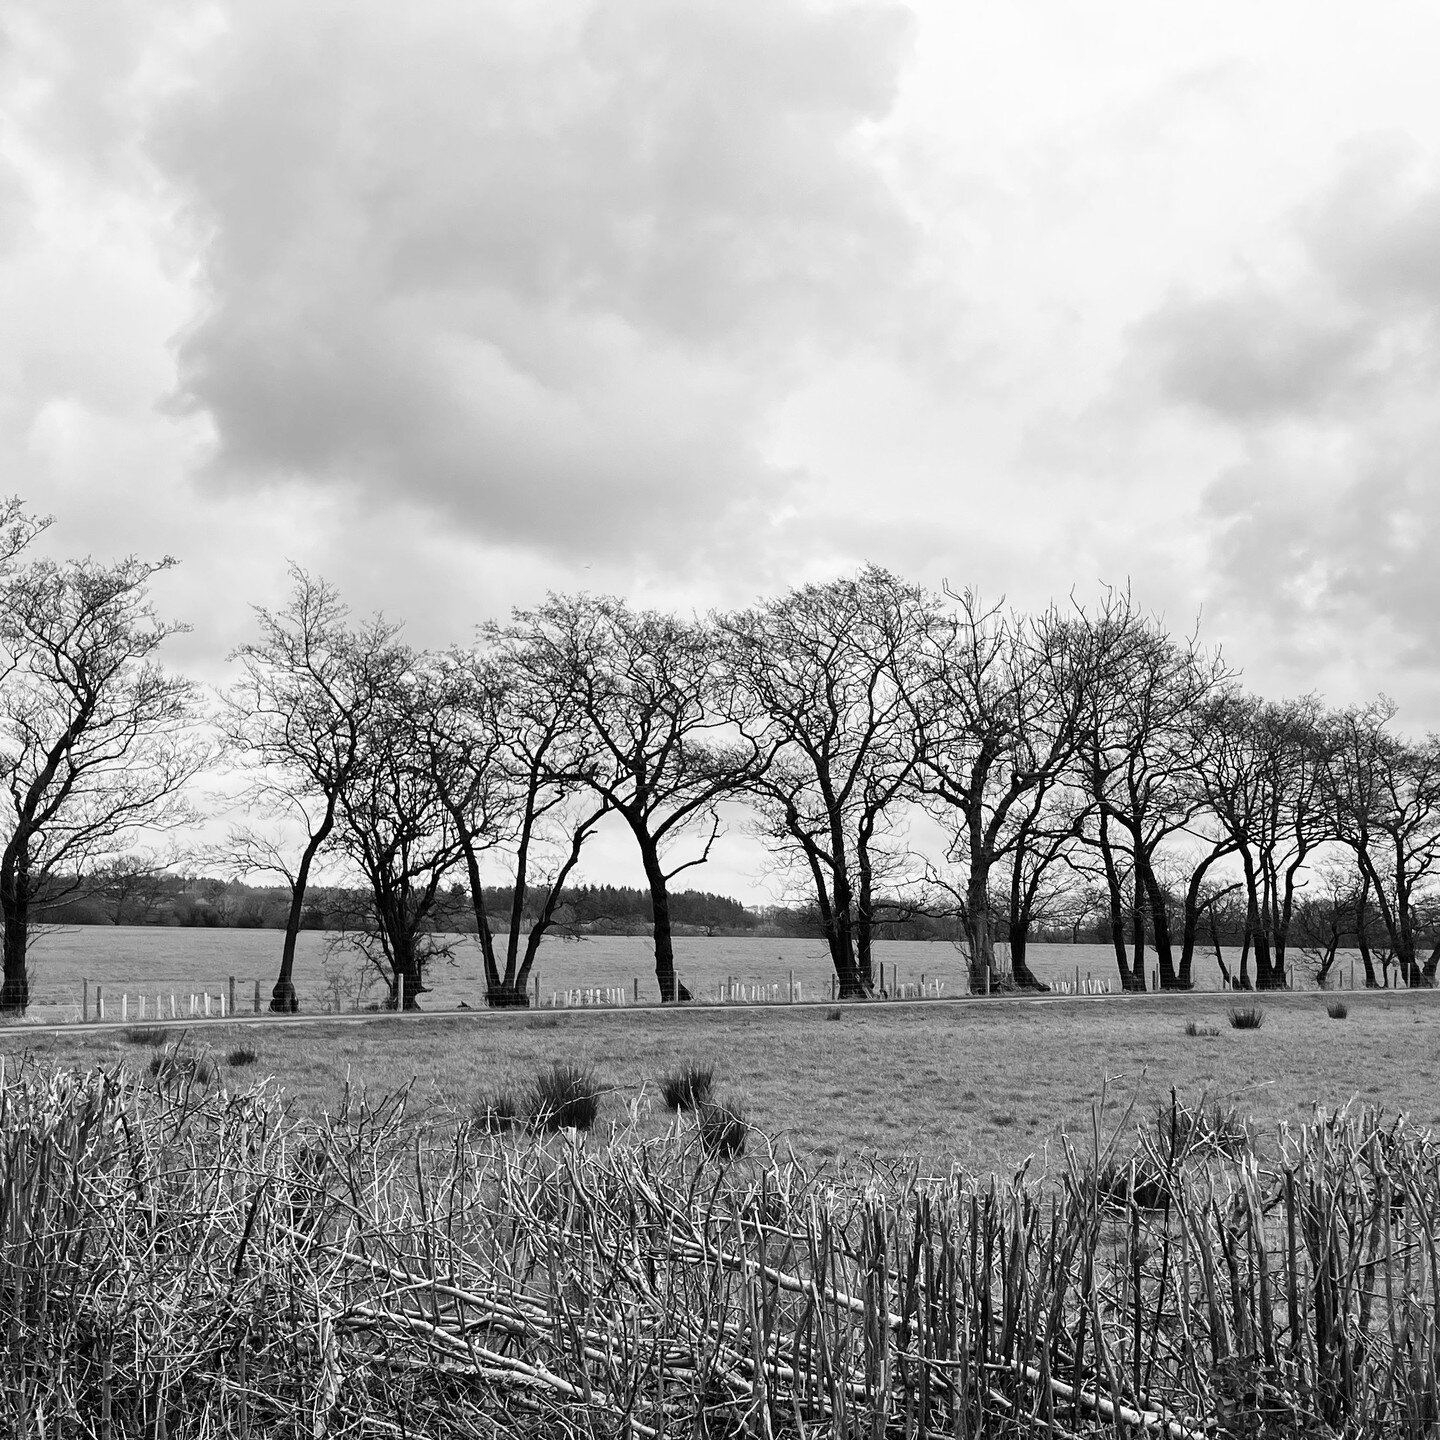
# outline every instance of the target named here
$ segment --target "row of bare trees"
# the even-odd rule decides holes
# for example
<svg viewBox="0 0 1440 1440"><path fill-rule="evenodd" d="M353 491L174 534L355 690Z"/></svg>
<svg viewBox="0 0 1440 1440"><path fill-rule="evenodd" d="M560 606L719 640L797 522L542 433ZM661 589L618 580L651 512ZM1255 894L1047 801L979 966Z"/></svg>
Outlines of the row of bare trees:
<svg viewBox="0 0 1440 1440"><path fill-rule="evenodd" d="M382 616L357 622L330 585L297 569L284 607L256 612L256 636L235 653L239 678L211 703L153 659L172 626L153 615L146 585L170 561L60 564L24 555L42 526L13 501L0 512L0 759L7 796L0 902L5 927L3 1009L27 1004L26 946L35 906L113 865L142 832L195 823L194 780L204 770L239 776L228 802L242 813L219 853L237 874L282 876L292 897L272 1007L294 1009L296 939L315 874L344 872L369 898L347 933L388 981L393 1000L417 1003L460 892L473 910L491 1005L523 1005L536 955L591 838L606 819L629 830L651 895L657 984L667 1002L677 993L668 900L671 881L709 857L725 816L743 814L767 843L779 884L816 907L843 995L871 993L876 927L917 911L961 918L974 986L1034 985L1026 942L1039 929L1100 916L1125 988L1164 987L1190 986L1198 954L1217 941L1220 919L1238 914L1245 939L1237 983L1283 986L1298 954L1324 977L1344 948L1358 947L1369 979L1433 980L1440 948L1423 954L1440 854L1440 740L1403 737L1388 701L1334 712L1312 696L1276 704L1246 694L1218 652L1171 632L1119 590L1026 615L963 592L932 593L876 567L702 619L635 609L615 598L562 595L479 629L473 644L425 653ZM486 899L497 888L509 896L502 929Z"/></svg>

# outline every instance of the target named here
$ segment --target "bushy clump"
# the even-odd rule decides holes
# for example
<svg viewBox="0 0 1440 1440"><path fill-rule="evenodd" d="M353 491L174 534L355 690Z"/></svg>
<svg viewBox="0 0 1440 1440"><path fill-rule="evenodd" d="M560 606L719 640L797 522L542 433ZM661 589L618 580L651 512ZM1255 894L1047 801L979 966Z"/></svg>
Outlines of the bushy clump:
<svg viewBox="0 0 1440 1440"><path fill-rule="evenodd" d="M1158 1105L1156 1115L1156 1128L1161 1153L1175 1161L1196 1153L1217 1153L1236 1158L1250 1149L1251 1141L1249 1128L1236 1106L1225 1107L1217 1100L1207 1107L1204 1097L1193 1109L1173 1094L1170 1102Z"/></svg>
<svg viewBox="0 0 1440 1440"><path fill-rule="evenodd" d="M226 1055L226 1063L230 1066L236 1068L246 1066L255 1063L258 1058L258 1052L246 1044L241 1044L232 1048Z"/></svg>
<svg viewBox="0 0 1440 1440"><path fill-rule="evenodd" d="M158 1025L139 1025L126 1028L122 1033L123 1039L130 1044L140 1046L159 1046L165 1043L167 1036L165 1027Z"/></svg>
<svg viewBox="0 0 1440 1440"><path fill-rule="evenodd" d="M1261 1028L1264 1020L1264 1010L1257 1006L1231 1008L1228 1013L1230 1027L1239 1030L1253 1030Z"/></svg>
<svg viewBox="0 0 1440 1440"><path fill-rule="evenodd" d="M472 1117L479 1128L492 1133L510 1132L521 1129L525 1123L524 1106L521 1099L513 1090L502 1087L488 1092L475 1101L471 1108Z"/></svg>
<svg viewBox="0 0 1440 1440"><path fill-rule="evenodd" d="M567 1062L555 1062L549 1069L538 1073L534 1084L531 1113L534 1124L542 1131L554 1131L562 1129L589 1130L597 1118L600 1101L600 1087L593 1068Z"/></svg>
<svg viewBox="0 0 1440 1440"><path fill-rule="evenodd" d="M743 1152L750 1127L742 1105L732 1097L721 1101L707 1101L696 1108L700 1144L707 1155L722 1160L729 1160Z"/></svg>
<svg viewBox="0 0 1440 1440"><path fill-rule="evenodd" d="M839 1021L842 1017L842 1011L839 1007L835 1007L828 1010L824 1018L828 1021Z"/></svg>
<svg viewBox="0 0 1440 1440"><path fill-rule="evenodd" d="M159 1051L151 1058L148 1068L149 1074L162 1084L176 1084L191 1083L203 1085L211 1083L216 1078L216 1067L208 1055L184 1052L179 1047L171 1046Z"/></svg>
<svg viewBox="0 0 1440 1440"><path fill-rule="evenodd" d="M662 1077L659 1082L660 1094L667 1108L673 1111L697 1110L711 1099L714 1075L713 1067L700 1065L692 1061L675 1071Z"/></svg>
<svg viewBox="0 0 1440 1440"><path fill-rule="evenodd" d="M1174 1199L1167 1179L1146 1166L1112 1159L1092 1175L1097 1199L1108 1209L1128 1209L1131 1205L1140 1210L1162 1210ZM1088 1181L1091 1177L1088 1171L1083 1179Z"/></svg>
<svg viewBox="0 0 1440 1440"><path fill-rule="evenodd" d="M1186 1023L1184 1031L1185 1035L1192 1038L1212 1038L1218 1036L1220 1032L1217 1027L1206 1025L1201 1025L1192 1020Z"/></svg>
<svg viewBox="0 0 1440 1440"><path fill-rule="evenodd" d="M1348 1006L1343 1000L1332 1000L1327 1003L1326 1010L1329 1018L1339 1020L1345 1019L1348 1015Z"/></svg>

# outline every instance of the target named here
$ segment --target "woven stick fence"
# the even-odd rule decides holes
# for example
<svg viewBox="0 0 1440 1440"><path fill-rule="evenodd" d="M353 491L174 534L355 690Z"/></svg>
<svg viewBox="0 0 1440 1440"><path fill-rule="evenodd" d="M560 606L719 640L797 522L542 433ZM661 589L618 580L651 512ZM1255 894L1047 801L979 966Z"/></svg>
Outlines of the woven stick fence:
<svg viewBox="0 0 1440 1440"><path fill-rule="evenodd" d="M404 1121L403 1098L351 1103L324 1123L297 1123L265 1088L241 1095L206 1093L190 1073L156 1090L115 1074L50 1075L28 1066L0 1076L0 1301L6 1366L0 1420L7 1434L46 1436L720 1436L1427 1435L1436 1418L1437 1241L1434 1232L1440 1152L1426 1137L1357 1110L1282 1137L1270 1166L1147 1142L1122 1166L1100 1145L1055 1188L875 1172L866 1184L844 1189L773 1155L720 1166L692 1142L621 1135L608 1144L424 1132Z"/></svg>

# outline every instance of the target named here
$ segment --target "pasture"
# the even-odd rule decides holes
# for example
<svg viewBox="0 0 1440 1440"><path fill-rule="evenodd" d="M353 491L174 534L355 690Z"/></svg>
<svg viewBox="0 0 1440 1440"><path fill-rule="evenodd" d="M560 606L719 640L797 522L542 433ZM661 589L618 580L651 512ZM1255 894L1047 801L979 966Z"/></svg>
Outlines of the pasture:
<svg viewBox="0 0 1440 1440"><path fill-rule="evenodd" d="M82 980L103 984L108 996L174 994L184 1000L195 991L219 992L236 976L239 1008L250 1009L256 980L267 1004L283 937L275 930L80 926L41 936L32 948L32 1019L53 1023L79 1018ZM700 1002L714 1001L718 985L733 977L743 984L788 986L792 973L806 1001L828 997L833 972L823 940L681 936L675 942L677 972ZM547 939L536 967L543 1004L557 991L581 987L614 987L633 995L637 979L642 1003L658 1000L649 938L588 936L579 940ZM299 938L295 980L305 1011L350 1010L379 999L382 992L375 976L368 976L351 952L336 949L325 932L306 931ZM940 982L947 996L964 995L969 988L962 954L947 942L882 941L876 946L876 961L886 967L887 983ZM433 964L421 1007L433 1012L483 1004L484 983L480 954L472 937L454 937L454 958ZM1107 946L1043 944L1030 947L1030 965L1043 981L1117 979L1113 953ZM1221 978L1212 952L1197 957L1196 984L1202 990L1218 990ZM1227 965L1237 966L1238 952L1226 951Z"/></svg>
<svg viewBox="0 0 1440 1440"><path fill-rule="evenodd" d="M560 1059L593 1066L605 1090L601 1128L635 1113L644 1131L669 1123L656 1094L658 1078L690 1060L714 1066L717 1092L739 1099L755 1127L806 1158L847 1169L872 1160L913 1162L931 1173L952 1167L1009 1173L1029 1158L1037 1169L1058 1168L1062 1133L1083 1149L1091 1143L1092 1107L1105 1095L1105 1126L1116 1127L1131 1104L1136 1118L1151 1119L1174 1087L1193 1106L1203 1095L1249 1117L1262 1136L1357 1098L1423 1127L1440 1126L1440 1096L1433 1083L1440 996L1427 992L1347 992L1348 1017L1331 1020L1321 994L1292 993L1259 998L1266 1019L1258 1031L1233 1030L1226 1021L1231 997L1219 995L1033 999L997 997L977 1001L531 1013L210 1022L167 1028L216 1057L223 1083L234 1088L269 1075L302 1112L334 1111L348 1083L373 1095L412 1085L412 1114L447 1126L494 1089L525 1087L540 1068ZM116 1028L10 1033L0 1036L0 1053L10 1060L27 1053L54 1065L144 1068L151 1052ZM255 1064L230 1071L223 1058L241 1040L257 1053Z"/></svg>

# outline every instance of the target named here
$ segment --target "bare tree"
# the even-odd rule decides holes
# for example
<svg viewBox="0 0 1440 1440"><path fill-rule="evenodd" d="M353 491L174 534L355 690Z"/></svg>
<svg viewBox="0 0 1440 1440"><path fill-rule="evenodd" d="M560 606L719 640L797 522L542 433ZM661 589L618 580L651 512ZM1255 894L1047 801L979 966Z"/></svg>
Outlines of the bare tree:
<svg viewBox="0 0 1440 1440"><path fill-rule="evenodd" d="M237 827L217 855L239 873L270 872L282 878L291 890L280 965L269 1006L272 1011L288 1013L299 1009L292 973L306 895L314 865L334 834L342 793L354 777L361 759L361 739L403 660L396 642L399 627L379 617L352 628L347 607L328 583L291 566L292 591L284 608L274 612L256 606L259 638L238 648L232 657L240 663L242 676L224 695L221 721L229 746L249 771L243 804L267 823Z"/></svg>
<svg viewBox="0 0 1440 1440"><path fill-rule="evenodd" d="M998 982L991 897L994 873L1009 868L1012 918L1027 925L1042 882L1069 848L1079 812L1069 812L1058 833L1050 818L1064 778L1079 745L1099 652L1087 627L1051 608L1034 618L983 604L972 591L955 594L953 610L933 610L927 624L923 683L908 690L920 748L919 782L928 806L950 835L947 858L962 876L953 886L967 934L972 990ZM1040 984L1026 966L1024 942L1010 953L1015 983L1031 989Z"/></svg>
<svg viewBox="0 0 1440 1440"><path fill-rule="evenodd" d="M611 807L609 801L582 782L584 733L570 696L549 687L545 665L536 666L524 641L496 639L487 651L453 651L432 661L426 743L437 791L452 820L463 853L486 978L486 1000L491 1007L527 1007L529 979L544 937L558 926L563 892L576 870L584 845ZM502 958L488 915L481 863L488 857L504 864L510 880L511 900ZM540 901L527 931L524 924L531 899Z"/></svg>
<svg viewBox="0 0 1440 1440"><path fill-rule="evenodd" d="M1192 733L1193 774L1197 791L1218 824L1225 843L1215 846L1205 864L1225 853L1238 854L1243 870L1247 904L1247 950L1254 945L1257 989L1285 988L1288 937L1304 870L1313 852L1337 835L1332 808L1327 802L1329 787L1327 728L1321 703L1313 696L1276 704L1227 688L1208 698L1195 712Z"/></svg>
<svg viewBox="0 0 1440 1440"><path fill-rule="evenodd" d="M423 733L430 699L419 658L399 645L391 647L396 664L382 696L366 712L356 742L357 760L338 796L337 841L366 884L364 911L349 918L344 941L363 953L387 984L391 1008L417 1009L431 963L452 953L453 943L440 938L452 916L444 882L463 863L464 851L451 814L436 786Z"/></svg>
<svg viewBox="0 0 1440 1440"><path fill-rule="evenodd" d="M714 637L708 626L653 611L636 611L615 597L551 596L536 610L515 612L510 626L486 631L491 643L523 647L533 677L573 709L578 745L573 760L550 767L551 776L567 775L588 785L626 823L637 845L651 899L656 973L662 1003L676 999L669 884L679 873L705 862L720 831L718 803L742 790L763 759L758 745L734 738L714 703ZM678 862L670 858L676 841L695 829L704 832L698 853Z"/></svg>
<svg viewBox="0 0 1440 1440"><path fill-rule="evenodd" d="M195 694L188 680L164 672L152 657L166 638L184 627L159 620L148 602L148 582L173 561L145 562L131 558L106 566L87 559L63 564L39 560L11 570L0 585L0 776L7 800L0 865L0 912L4 921L4 983L0 990L0 1010L24 1010L29 998L27 947L38 902L58 899L65 887L79 885L87 872L131 848L139 828L160 829L186 822L193 814L183 792L208 758L208 747L195 737Z"/></svg>
<svg viewBox="0 0 1440 1440"><path fill-rule="evenodd" d="M1366 886L1360 903L1362 911L1371 904L1380 919L1402 981L1408 985L1432 984L1440 958L1440 945L1422 967L1417 960L1417 912L1440 870L1440 737L1432 735L1415 744L1391 731L1397 708L1383 697L1363 707L1350 707L1334 716L1329 726L1331 799L1340 838L1352 849ZM1369 949L1363 919L1360 923L1362 955Z"/></svg>
<svg viewBox="0 0 1440 1440"><path fill-rule="evenodd" d="M174 853L165 854L143 848L116 855L91 869L85 883L86 894L105 905L109 919L113 925L149 923L157 913L166 889L170 868L179 863L180 857Z"/></svg>
<svg viewBox="0 0 1440 1440"><path fill-rule="evenodd" d="M1179 988L1190 982L1176 971L1167 891L1157 870L1159 849L1170 838L1190 834L1205 805L1192 780L1193 717L1206 700L1227 685L1232 676L1218 653L1206 652L1194 634L1181 641L1170 636L1157 621L1137 611L1128 594L1111 591L1088 626L1104 659L1089 672L1091 687L1075 770L1095 806L1086 841L1099 853L1111 900L1112 936L1122 988L1145 991L1145 921L1152 927L1161 988ZM1128 909L1133 928L1133 956L1127 956L1123 924L1126 909L1118 854L1128 852L1133 897ZM1211 860L1226 842L1217 838L1211 845Z"/></svg>
<svg viewBox="0 0 1440 1440"><path fill-rule="evenodd" d="M850 578L800 588L748 611L718 617L724 637L729 714L756 749L774 757L752 782L751 793L768 836L791 850L812 888L842 996L863 996L873 991L872 946L880 886L899 887L909 860L891 841L895 810L910 793L919 756L910 694L931 604L925 593L873 565Z"/></svg>

